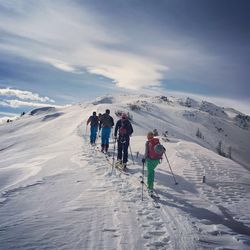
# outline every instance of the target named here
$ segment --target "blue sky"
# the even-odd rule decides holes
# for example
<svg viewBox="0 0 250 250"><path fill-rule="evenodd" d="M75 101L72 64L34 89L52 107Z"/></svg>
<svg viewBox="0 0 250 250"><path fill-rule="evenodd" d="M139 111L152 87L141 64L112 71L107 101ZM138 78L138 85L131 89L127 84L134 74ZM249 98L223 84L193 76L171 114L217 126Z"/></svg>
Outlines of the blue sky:
<svg viewBox="0 0 250 250"><path fill-rule="evenodd" d="M250 2L242 0L237 1L229 0L202 0L198 1L190 0L104 0L24 0L0 1L0 113L4 115L10 112L17 113L41 105L62 105L91 99L104 94L116 92L147 92L151 91L163 93L171 91L202 96L225 106L231 106L249 114L248 109L250 102L250 87L249 83L250 75Z"/></svg>

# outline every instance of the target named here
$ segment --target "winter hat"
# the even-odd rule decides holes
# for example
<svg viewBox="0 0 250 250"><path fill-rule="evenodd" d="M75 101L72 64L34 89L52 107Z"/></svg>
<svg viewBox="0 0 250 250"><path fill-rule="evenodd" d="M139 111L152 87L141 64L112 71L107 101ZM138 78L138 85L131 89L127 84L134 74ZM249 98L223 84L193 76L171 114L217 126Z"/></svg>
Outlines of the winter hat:
<svg viewBox="0 0 250 250"><path fill-rule="evenodd" d="M154 138L154 133L151 131L147 133L147 137L149 140L153 138Z"/></svg>

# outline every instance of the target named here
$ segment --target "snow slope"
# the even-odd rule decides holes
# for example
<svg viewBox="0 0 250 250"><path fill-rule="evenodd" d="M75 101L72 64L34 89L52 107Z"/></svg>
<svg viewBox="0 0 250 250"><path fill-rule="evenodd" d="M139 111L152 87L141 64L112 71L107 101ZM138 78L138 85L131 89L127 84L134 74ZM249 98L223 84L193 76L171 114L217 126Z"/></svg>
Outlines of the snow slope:
<svg viewBox="0 0 250 250"><path fill-rule="evenodd" d="M0 249L250 249L250 226L249 195L250 191L249 152L250 131L239 127L232 110L228 111L209 103L200 103L193 100L181 100L175 97L123 96L104 96L91 103L76 104L65 108L44 108L35 110L13 122L0 126ZM100 143L99 138L96 147L91 147L88 142L88 130L85 125L88 117L94 111L103 113L108 107L116 121L118 111L128 112L133 119L132 123L135 131L131 139L131 146L134 162L130 158L127 175L112 169L114 144L112 138L110 146L111 157L107 157L99 151ZM155 187L160 197L159 201L160 209L154 206L144 190L144 198L142 202L141 160L144 149L146 132L155 128L161 133L167 131L167 136L160 137L162 142L167 149L167 155L178 184L176 186L166 158L156 169ZM216 151L219 140L226 146L232 146L232 160L218 155ZM204 139L194 136L199 127ZM204 175L206 183L202 182Z"/></svg>

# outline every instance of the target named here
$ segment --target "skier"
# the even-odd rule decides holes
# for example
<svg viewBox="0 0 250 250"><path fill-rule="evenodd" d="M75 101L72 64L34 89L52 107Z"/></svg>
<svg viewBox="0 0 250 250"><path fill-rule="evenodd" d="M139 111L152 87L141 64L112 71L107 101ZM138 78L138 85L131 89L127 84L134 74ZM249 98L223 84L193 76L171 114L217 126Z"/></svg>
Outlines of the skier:
<svg viewBox="0 0 250 250"><path fill-rule="evenodd" d="M165 149L160 143L158 138L155 138L153 132L149 132L147 135L147 137L148 141L146 141L145 148L145 154L143 159L142 160L143 165L146 161L147 170L148 170L147 182L148 192L151 197L153 194L154 181L155 169L160 162L160 159L162 159L162 156L165 151Z"/></svg>
<svg viewBox="0 0 250 250"><path fill-rule="evenodd" d="M101 114L100 121L102 130L101 131L101 152L107 152L109 147L109 141L111 130L111 129L114 125L114 121L112 117L110 115L110 111L108 108L102 116Z"/></svg>
<svg viewBox="0 0 250 250"><path fill-rule="evenodd" d="M126 166L128 159L128 149L130 141L130 136L131 136L133 132L133 128L126 114L124 113L123 113L120 120L118 120L116 124L114 133L115 139L117 139L118 144L118 148L117 161L118 159L116 166L121 168L125 169L128 167ZM117 133L118 135L118 140L117 137Z"/></svg>
<svg viewBox="0 0 250 250"><path fill-rule="evenodd" d="M95 145L97 133L98 128L99 124L99 120L97 116L96 117L96 112L93 112L92 116L89 117L87 121L87 127L90 122L90 143L91 145Z"/></svg>

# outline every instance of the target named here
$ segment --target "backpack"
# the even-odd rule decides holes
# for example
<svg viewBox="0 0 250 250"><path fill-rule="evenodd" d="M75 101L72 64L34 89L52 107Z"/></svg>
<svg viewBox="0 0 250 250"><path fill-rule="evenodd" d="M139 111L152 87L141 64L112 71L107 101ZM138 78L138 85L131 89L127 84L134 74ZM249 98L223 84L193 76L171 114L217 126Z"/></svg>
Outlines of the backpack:
<svg viewBox="0 0 250 250"><path fill-rule="evenodd" d="M127 134L126 124L123 123L125 122L121 122L121 127L119 129L119 136L123 137L124 136Z"/></svg>
<svg viewBox="0 0 250 250"><path fill-rule="evenodd" d="M158 138L154 138L149 141L148 142L148 157L151 159L162 159L162 157L165 151L165 148L160 143Z"/></svg>

